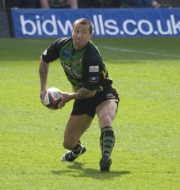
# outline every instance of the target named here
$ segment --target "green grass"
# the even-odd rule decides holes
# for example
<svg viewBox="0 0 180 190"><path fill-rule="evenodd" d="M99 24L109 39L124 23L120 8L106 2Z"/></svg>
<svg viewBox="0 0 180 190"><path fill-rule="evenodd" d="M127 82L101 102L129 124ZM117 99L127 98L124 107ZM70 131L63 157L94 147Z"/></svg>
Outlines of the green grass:
<svg viewBox="0 0 180 190"><path fill-rule="evenodd" d="M0 189L5 190L55 190L59 189L98 190L152 190L175 190L180 189L180 72L180 52L179 50L180 38L170 38L113 38L109 39L95 38L93 40L99 48L108 68L110 76L114 79L114 85L119 92L121 99L117 116L113 125L116 136L116 142L112 156L113 162L110 173L103 173L99 172L99 164L100 154L99 141L100 133L96 116L91 126L84 135L81 140L87 148L87 153L82 156L73 163L61 163L59 160L66 151L62 146L63 132L65 124L71 110L72 102L68 103L62 110L55 111L49 110L39 102L39 78L38 71L40 54L56 39L20 39L0 38L0 129ZM71 91L71 86L68 84L58 60L51 65L49 73L48 86L54 86L59 88L64 91Z"/></svg>

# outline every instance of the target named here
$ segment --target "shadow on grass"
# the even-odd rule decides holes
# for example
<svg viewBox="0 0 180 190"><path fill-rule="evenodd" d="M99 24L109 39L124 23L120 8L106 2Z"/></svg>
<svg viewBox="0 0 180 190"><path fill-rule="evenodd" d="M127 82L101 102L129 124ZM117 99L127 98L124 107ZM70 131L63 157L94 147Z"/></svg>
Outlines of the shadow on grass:
<svg viewBox="0 0 180 190"><path fill-rule="evenodd" d="M128 171L116 171L104 172L100 172L99 169L85 168L83 168L83 164L78 162L74 162L72 165L68 165L67 168L71 169L69 170L61 170L51 171L52 174L57 175L62 175L64 173L71 173L71 176L76 177L89 177L101 180L113 179L111 178L115 177L121 177L123 175L129 174L132 172ZM79 170L79 173L76 171ZM108 178L104 177L107 176ZM74 171L74 175L73 173Z"/></svg>

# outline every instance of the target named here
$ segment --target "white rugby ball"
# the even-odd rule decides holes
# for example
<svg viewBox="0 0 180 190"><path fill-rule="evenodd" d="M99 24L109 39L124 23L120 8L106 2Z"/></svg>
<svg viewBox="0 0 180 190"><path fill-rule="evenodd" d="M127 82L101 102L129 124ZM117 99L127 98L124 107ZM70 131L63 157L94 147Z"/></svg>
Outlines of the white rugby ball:
<svg viewBox="0 0 180 190"><path fill-rule="evenodd" d="M43 103L47 108L55 110L59 109L61 103L62 97L61 90L55 87L51 87L49 88L48 88L44 98Z"/></svg>

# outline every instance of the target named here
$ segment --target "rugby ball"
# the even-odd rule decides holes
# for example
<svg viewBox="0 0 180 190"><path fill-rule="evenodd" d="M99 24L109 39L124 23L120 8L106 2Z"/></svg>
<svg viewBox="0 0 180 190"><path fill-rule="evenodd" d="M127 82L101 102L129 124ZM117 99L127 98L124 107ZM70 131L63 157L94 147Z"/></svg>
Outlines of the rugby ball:
<svg viewBox="0 0 180 190"><path fill-rule="evenodd" d="M50 87L52 88L48 88L44 98L43 103L47 108L55 110L59 109L60 103L61 105L62 95L60 89L59 89L55 87Z"/></svg>

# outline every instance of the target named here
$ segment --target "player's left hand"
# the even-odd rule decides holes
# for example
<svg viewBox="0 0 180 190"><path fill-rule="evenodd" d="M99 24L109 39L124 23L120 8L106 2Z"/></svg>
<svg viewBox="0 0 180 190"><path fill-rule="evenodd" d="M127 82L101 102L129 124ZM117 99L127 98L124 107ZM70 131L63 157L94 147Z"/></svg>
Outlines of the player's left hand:
<svg viewBox="0 0 180 190"><path fill-rule="evenodd" d="M59 108L60 109L65 106L65 104L71 100L72 100L72 98L71 93L65 92L61 92L61 93L63 97L61 102Z"/></svg>

